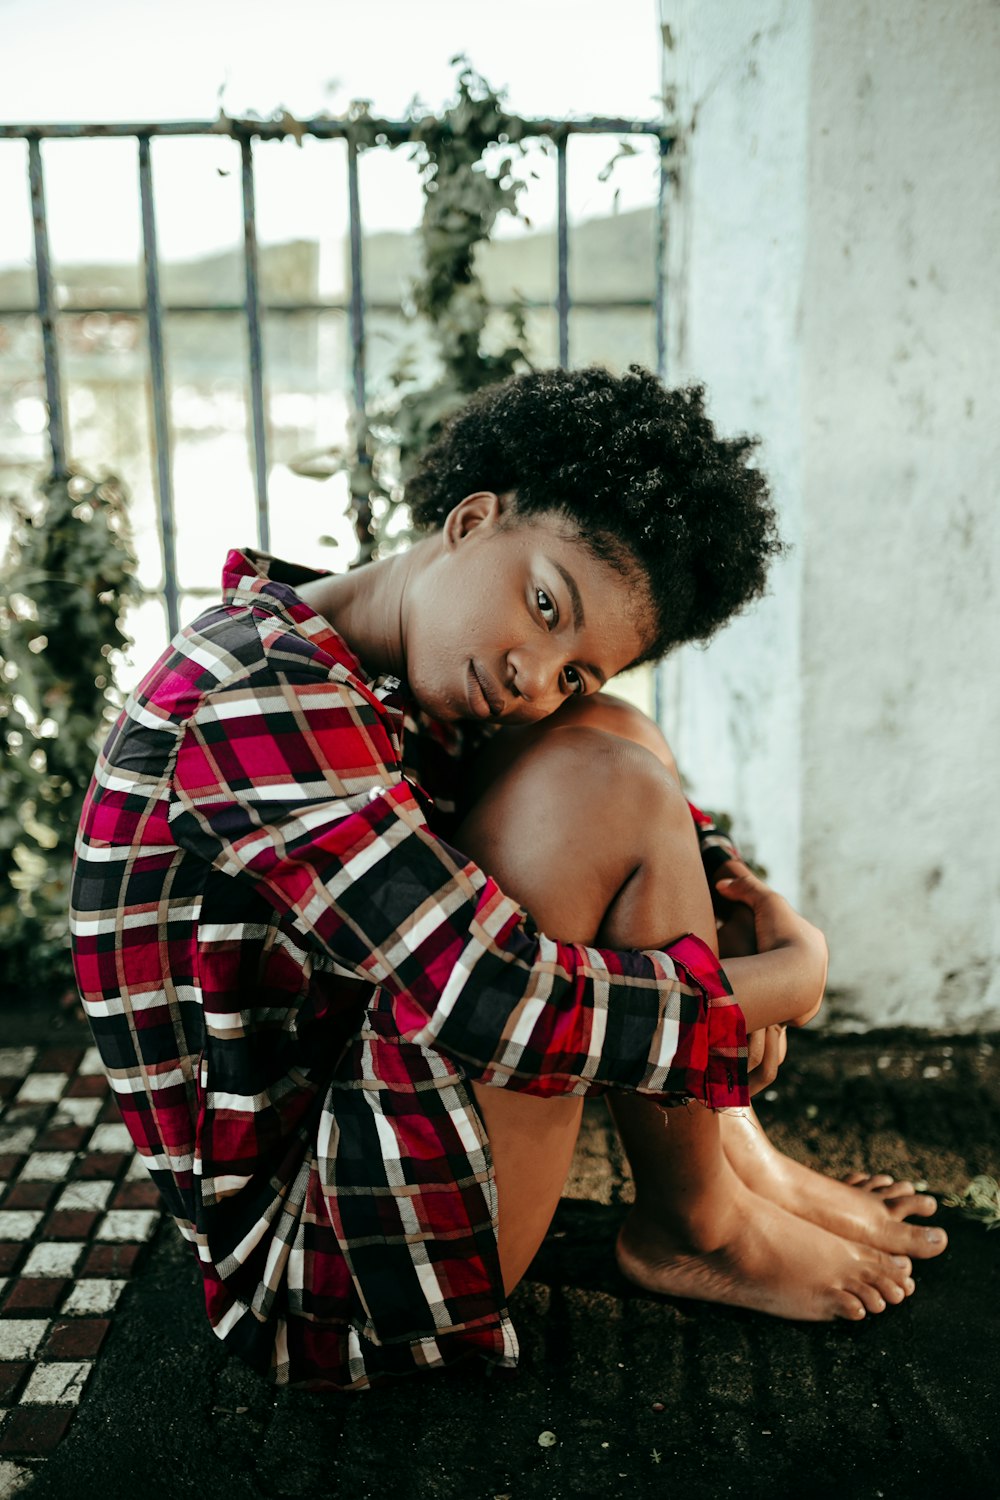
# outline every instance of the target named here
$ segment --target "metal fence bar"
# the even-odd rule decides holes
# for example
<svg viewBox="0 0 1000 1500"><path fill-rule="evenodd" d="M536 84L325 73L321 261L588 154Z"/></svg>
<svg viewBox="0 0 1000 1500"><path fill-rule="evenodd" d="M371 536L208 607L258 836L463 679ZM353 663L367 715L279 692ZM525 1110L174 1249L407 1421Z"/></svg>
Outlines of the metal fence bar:
<svg viewBox="0 0 1000 1500"><path fill-rule="evenodd" d="M670 144L661 138L659 147L657 196L655 230L655 317L657 373L661 380L665 378L667 365L667 332L665 287L668 231L666 212L667 191L670 175L667 160Z"/></svg>
<svg viewBox="0 0 1000 1500"><path fill-rule="evenodd" d="M38 304L37 311L41 326L46 393L49 413L49 437L52 456L52 477L59 480L68 477L64 420L55 319L57 313L52 282L41 151L39 138L28 137L29 166L29 184L33 225Z"/></svg>
<svg viewBox="0 0 1000 1500"><path fill-rule="evenodd" d="M261 302L261 310L269 316L340 313L350 313L350 302L311 301L291 303ZM99 314L144 317L146 310L144 305L120 304L71 303L59 309L62 318ZM162 306L164 314L185 315L245 315L246 301L224 303L202 304L169 303ZM650 310L656 303L651 297L621 298L577 298L572 299L573 309ZM509 311L521 308L552 310L552 298L525 298L492 301L488 304L491 308ZM364 298L364 314L372 312L399 313L400 302ZM31 306L0 306L0 317L7 318L37 316L37 305Z"/></svg>
<svg viewBox="0 0 1000 1500"><path fill-rule="evenodd" d="M356 535L361 549L360 560L366 562L374 546L370 489L367 479L371 464L367 438L367 394L365 308L362 259L362 230L357 142L353 139L348 139L348 187L351 276L350 304L354 411L354 463L350 477L350 486Z"/></svg>
<svg viewBox="0 0 1000 1500"><path fill-rule="evenodd" d="M270 546L267 482L266 425L263 379L263 354L260 318L259 267L256 227L252 142L248 136L241 140L245 278L246 294L245 309L248 327L252 438L257 517L258 544L265 553Z"/></svg>
<svg viewBox="0 0 1000 1500"><path fill-rule="evenodd" d="M570 305L568 271L567 137L564 133L557 140L557 238L558 272L557 301L559 364L565 369L569 364L569 309Z"/></svg>
<svg viewBox="0 0 1000 1500"><path fill-rule="evenodd" d="M360 428L364 427L367 407L366 371L365 310L362 267L362 236L357 145L351 140L348 145L349 227L350 237L351 285L350 303L353 377L355 408Z"/></svg>
<svg viewBox="0 0 1000 1500"><path fill-rule="evenodd" d="M268 305L267 312L278 316L338 312L350 314L357 459L352 480L354 506L363 545L370 526L365 468L370 461L367 450L366 312L398 310L396 302L365 302L362 269L362 234L358 171L359 133L357 121L316 118L308 121L238 119L221 115L217 120L98 124L0 125L0 139L24 138L28 144L38 290L38 308L0 308L0 317L40 316L54 475L67 474L66 447L55 318L99 313L146 318L149 334L152 399L156 444L156 475L164 556L165 597L172 630L176 627L178 593L168 403L163 342L164 313L245 315L248 329L253 459L259 543L265 550L270 546L267 486L267 434L259 261L255 204L253 140L309 136L346 141L348 157L351 273L350 301L285 302ZM667 291L666 287L668 156L674 144L674 131L658 122L596 117L579 121L540 119L521 121L523 133L552 139L557 149L557 311L559 363L567 367L570 358L569 317L571 308L654 309L657 372L663 377L667 362ZM146 281L146 306L56 306L51 275L40 140L136 137L138 144ZM222 136L239 141L241 148L246 296L242 303L163 305L160 294L150 150L152 136ZM567 171L568 139L573 134L635 135L655 138L659 148L654 297L570 299ZM418 121L365 119L361 123L365 143L389 148L412 140ZM547 299L526 299L528 307L553 307ZM498 309L526 304L497 302Z"/></svg>
<svg viewBox="0 0 1000 1500"><path fill-rule="evenodd" d="M111 138L147 136L225 136L236 138L283 139L290 135L307 135L322 139L352 138L357 132L357 122L319 117L303 121L283 119L270 121L220 115L216 120L30 124L0 123L0 139L25 138L50 139ZM673 138L672 128L655 121L631 120L621 117L594 117L573 121L550 118L526 118L520 121L524 135L599 134L630 134ZM387 145L403 144L412 140L419 121L393 120L367 116L363 121L366 132Z"/></svg>
<svg viewBox="0 0 1000 1500"><path fill-rule="evenodd" d="M146 312L149 348L152 404L155 439L155 470L160 523L160 535L164 573L164 595L170 637L179 629L176 540L171 463L171 450L166 389L163 335L163 314L159 283L159 267L149 137L140 137L138 142L139 158L139 181L146 295Z"/></svg>

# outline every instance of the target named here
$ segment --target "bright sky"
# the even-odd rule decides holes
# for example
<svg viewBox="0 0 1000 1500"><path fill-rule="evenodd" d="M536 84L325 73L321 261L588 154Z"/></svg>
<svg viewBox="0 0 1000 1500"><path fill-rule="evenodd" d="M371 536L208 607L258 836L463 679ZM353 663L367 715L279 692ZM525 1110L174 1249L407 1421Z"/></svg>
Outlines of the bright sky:
<svg viewBox="0 0 1000 1500"><path fill-rule="evenodd" d="M301 115L328 109L338 113L352 98L370 98L379 113L400 114L416 92L433 107L450 92L450 57L464 51L497 87L508 87L510 107L526 114L619 113L649 117L655 113L659 78L655 0L507 0L495 5L475 0L240 0L0 0L0 105L7 121L184 118L212 117L222 86L230 113L250 107L263 115L282 105Z"/></svg>
<svg viewBox="0 0 1000 1500"><path fill-rule="evenodd" d="M558 116L600 114L649 119L659 115L660 60L656 0L424 0L54 0L0 0L0 115L6 123L215 117L221 101L228 113L341 113L354 98L368 98L376 113L400 117L416 94L428 107L440 106L453 90L452 56L463 52L520 114ZM47 193L56 256L131 260L138 248L133 145L72 143L45 147ZM221 140L206 146L180 142L154 147L154 170L163 207L186 205L190 242L163 243L165 254L197 254L232 241L234 197L217 186L231 167L232 144ZM23 147L0 142L0 263L23 262L29 249ZM370 165L364 215L369 228L411 224L420 207L415 182L399 152L396 161ZM285 156L261 205L264 238L290 238L312 230L302 162L291 168ZM579 143L580 182L609 157L614 142ZM633 187L624 173L621 204L648 200L648 173ZM260 150L267 167L296 149L289 144ZM535 221L552 216L539 210L550 195L548 182L535 189ZM191 213L199 180L217 188ZM164 234L178 218L163 212Z"/></svg>

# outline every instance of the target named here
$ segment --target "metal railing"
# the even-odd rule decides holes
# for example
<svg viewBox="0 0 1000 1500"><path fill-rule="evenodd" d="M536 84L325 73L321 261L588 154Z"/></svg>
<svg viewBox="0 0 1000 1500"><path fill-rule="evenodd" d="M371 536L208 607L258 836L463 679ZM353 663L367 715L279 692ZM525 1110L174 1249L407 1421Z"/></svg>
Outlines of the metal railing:
<svg viewBox="0 0 1000 1500"><path fill-rule="evenodd" d="M262 314L350 313L353 406L359 433L364 431L368 394L366 372L366 310L398 311L398 304L364 301L357 125L350 121L320 118L306 121L241 119L222 116L219 120L145 123L0 125L0 139L27 141L37 301L34 307L0 307L0 318L37 317L40 323L53 476L65 478L70 469L56 329L58 317L109 312L146 318L155 451L154 469L164 581L163 596L171 635L177 628L179 591L176 556L172 456L163 329L165 314L238 313L245 317L248 337L251 450L256 502L257 543L269 550L268 457ZM557 284L555 302L524 298L517 306L555 309L558 326L558 360L563 367L570 363L570 308L650 309L654 311L657 371L663 377L666 362L665 213L674 131L657 122L596 117L580 120L537 119L526 122L525 139L548 138L557 150L556 205ZM43 141L128 138L136 140L145 284L144 306L74 305L62 311L57 304L51 266L43 168ZM349 302L329 300L262 302L258 250L253 141L285 138L290 135L347 141L350 278ZM160 265L150 144L153 137L221 136L236 139L241 149L245 297L242 303L163 304L160 288ZM569 222L567 192L567 144L572 135L646 136L659 142L659 163L655 227L653 298L571 299L569 279ZM374 133L377 150L413 141L411 122L365 119L366 139Z"/></svg>

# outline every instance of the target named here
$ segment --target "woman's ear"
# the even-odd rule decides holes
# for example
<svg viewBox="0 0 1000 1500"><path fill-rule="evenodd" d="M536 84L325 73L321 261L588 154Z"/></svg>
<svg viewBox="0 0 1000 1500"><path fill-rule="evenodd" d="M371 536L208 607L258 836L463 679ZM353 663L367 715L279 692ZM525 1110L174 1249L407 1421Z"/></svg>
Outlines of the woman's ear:
<svg viewBox="0 0 1000 1500"><path fill-rule="evenodd" d="M445 547L451 548L476 531L491 530L497 525L503 508L501 498L493 492L476 492L467 496L452 509L445 519L442 530Z"/></svg>

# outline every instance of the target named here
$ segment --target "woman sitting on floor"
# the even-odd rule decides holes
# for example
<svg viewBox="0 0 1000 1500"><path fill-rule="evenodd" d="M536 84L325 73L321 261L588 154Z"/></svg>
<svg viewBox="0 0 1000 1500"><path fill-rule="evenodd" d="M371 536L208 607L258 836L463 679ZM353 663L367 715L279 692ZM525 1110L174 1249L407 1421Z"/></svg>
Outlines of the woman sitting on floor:
<svg viewBox="0 0 1000 1500"><path fill-rule="evenodd" d="M81 993L128 1128L201 1265L211 1326L229 1347L275 1379L346 1387L475 1354L509 1366L517 1353L505 1300L537 1250L559 1198L586 1093L606 1091L636 1176L637 1201L618 1242L623 1271L646 1288L736 1303L793 1318L862 1318L913 1291L911 1258L939 1254L944 1235L902 1222L935 1206L905 1183L861 1193L786 1161L747 1118L746 1030L753 1034L767 1081L781 1056L784 1024L804 1022L820 1007L827 963L823 937L735 861L719 872L721 839L683 800L668 750L653 725L598 692L618 671L711 633L761 591L778 542L765 480L750 463L753 443L717 437L696 390L670 392L638 367L618 378L598 369L519 376L474 398L427 453L407 493L418 521L433 529L408 551L333 577L248 552L229 555L222 601L179 635L132 695L100 758L82 819L73 889L74 954ZM726 918L717 937L708 868Z"/></svg>

